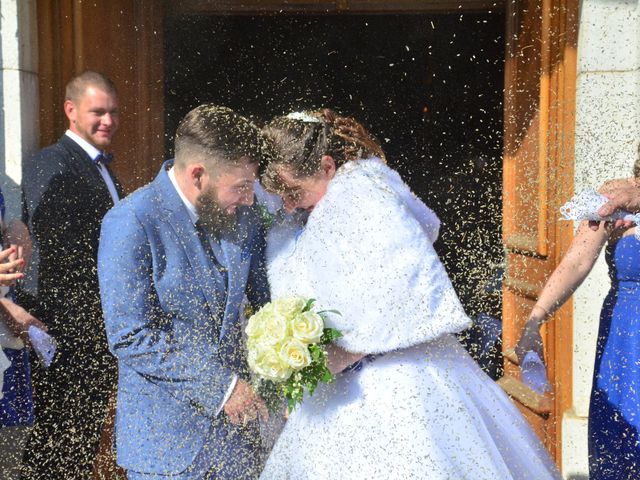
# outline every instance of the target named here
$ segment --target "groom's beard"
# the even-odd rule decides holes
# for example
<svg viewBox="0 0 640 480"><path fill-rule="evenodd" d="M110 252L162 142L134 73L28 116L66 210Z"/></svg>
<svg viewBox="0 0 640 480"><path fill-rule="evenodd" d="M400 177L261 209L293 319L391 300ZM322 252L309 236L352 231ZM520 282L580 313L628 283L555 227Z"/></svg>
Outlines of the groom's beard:
<svg viewBox="0 0 640 480"><path fill-rule="evenodd" d="M208 190L204 191L197 197L196 204L196 209L198 216L198 221L200 225L212 235L219 237L236 229L237 225L237 216L235 212L232 214L227 213L217 202L217 195L214 187L210 187Z"/></svg>

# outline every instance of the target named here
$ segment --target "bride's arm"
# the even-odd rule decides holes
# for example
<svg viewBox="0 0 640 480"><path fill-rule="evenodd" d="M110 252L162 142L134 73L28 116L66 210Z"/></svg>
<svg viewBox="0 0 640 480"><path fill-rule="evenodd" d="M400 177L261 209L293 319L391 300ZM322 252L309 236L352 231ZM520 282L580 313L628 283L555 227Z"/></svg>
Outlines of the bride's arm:
<svg viewBox="0 0 640 480"><path fill-rule="evenodd" d="M332 374L336 375L365 356L362 354L357 354L349 352L341 348L334 344L328 344L326 348L328 359L328 367Z"/></svg>

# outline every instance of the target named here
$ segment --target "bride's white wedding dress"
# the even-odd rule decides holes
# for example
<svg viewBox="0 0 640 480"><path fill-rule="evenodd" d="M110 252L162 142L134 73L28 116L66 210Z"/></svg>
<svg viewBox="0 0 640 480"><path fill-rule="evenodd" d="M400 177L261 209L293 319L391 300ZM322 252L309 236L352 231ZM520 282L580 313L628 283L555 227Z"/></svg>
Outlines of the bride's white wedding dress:
<svg viewBox="0 0 640 480"><path fill-rule="evenodd" d="M304 229L290 218L271 227L268 245L269 277L273 298L295 294L317 299L318 308L335 309L342 315L331 315L330 324L345 334L337 343L350 352L379 355L363 360L361 366L341 373L332 384L322 384L291 415L268 460L261 477L267 480L290 479L459 479L488 480L561 478L552 460L511 401L493 381L481 371L452 334L466 328L470 323L432 246L440 227L436 215L412 194L397 174L376 158L348 163L339 169L326 194L311 213Z"/></svg>

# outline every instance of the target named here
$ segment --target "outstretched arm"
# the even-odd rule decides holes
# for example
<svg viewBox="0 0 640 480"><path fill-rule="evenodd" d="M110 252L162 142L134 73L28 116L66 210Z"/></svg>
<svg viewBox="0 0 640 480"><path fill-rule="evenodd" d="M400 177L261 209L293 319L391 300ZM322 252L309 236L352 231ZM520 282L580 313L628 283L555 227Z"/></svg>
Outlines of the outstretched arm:
<svg viewBox="0 0 640 480"><path fill-rule="evenodd" d="M603 247L614 229L613 225L602 222L596 232L590 229L587 221L581 223L568 251L549 278L530 314L529 319L525 325L522 335L516 347L516 354L520 360L527 351L535 351L543 359L542 343L539 329L546 319L554 313L574 292L582 283L592 269Z"/></svg>

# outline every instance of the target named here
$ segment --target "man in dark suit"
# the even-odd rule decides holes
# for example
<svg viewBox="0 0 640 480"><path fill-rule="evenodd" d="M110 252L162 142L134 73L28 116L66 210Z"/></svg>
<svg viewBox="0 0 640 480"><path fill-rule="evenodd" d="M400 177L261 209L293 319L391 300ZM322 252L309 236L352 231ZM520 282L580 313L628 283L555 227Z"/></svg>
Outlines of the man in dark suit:
<svg viewBox="0 0 640 480"><path fill-rule="evenodd" d="M41 150L25 165L23 173L23 221L28 225L34 244L33 260L20 293L24 303L48 325L50 334L57 340L58 350L53 363L48 370L35 368L34 377L34 396L36 411L36 423L26 451L23 479L81 479L90 477L103 423L106 416L108 399L115 387L116 363L108 350L101 310L97 274L97 251L102 218L122 195L121 187L107 166L109 155L104 152L110 145L119 123L118 101L115 87L109 79L98 73L88 71L73 78L67 85L64 109L70 127L57 143Z"/></svg>

